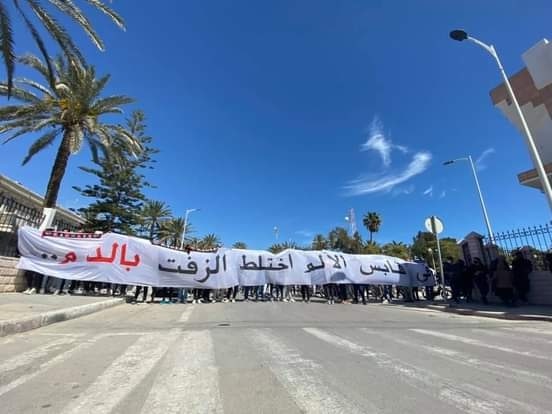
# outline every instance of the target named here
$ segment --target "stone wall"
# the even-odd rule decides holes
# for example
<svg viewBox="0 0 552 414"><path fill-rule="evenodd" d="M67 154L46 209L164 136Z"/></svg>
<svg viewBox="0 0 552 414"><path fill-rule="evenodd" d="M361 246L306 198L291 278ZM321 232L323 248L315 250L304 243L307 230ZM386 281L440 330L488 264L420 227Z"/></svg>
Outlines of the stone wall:
<svg viewBox="0 0 552 414"><path fill-rule="evenodd" d="M26 289L26 282L23 271L19 271L16 267L18 260L17 258L8 257L0 256L0 293L6 293L17 292L22 291Z"/></svg>

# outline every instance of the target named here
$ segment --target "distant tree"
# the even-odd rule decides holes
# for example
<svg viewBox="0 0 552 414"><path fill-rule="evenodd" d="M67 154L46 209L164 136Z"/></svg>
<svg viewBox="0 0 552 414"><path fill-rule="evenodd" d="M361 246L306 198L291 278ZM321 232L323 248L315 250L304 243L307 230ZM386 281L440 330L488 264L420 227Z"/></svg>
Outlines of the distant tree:
<svg viewBox="0 0 552 414"><path fill-rule="evenodd" d="M206 235L201 239L199 240L198 247L203 250L211 250L215 249L219 247L221 243L219 238L216 234L211 233Z"/></svg>
<svg viewBox="0 0 552 414"><path fill-rule="evenodd" d="M375 233L379 231L382 221L382 220L379 214L375 212L369 212L364 215L363 220L363 224L369 232L370 236L369 242L373 241L373 233Z"/></svg>
<svg viewBox="0 0 552 414"><path fill-rule="evenodd" d="M429 232L420 232L413 238L413 243L411 246L411 252L412 256L425 260L430 265L432 265L432 254L437 264L438 262L437 246L435 236ZM445 261L447 257L451 257L456 261L460 256L460 252L455 238L440 238L442 257Z"/></svg>
<svg viewBox="0 0 552 414"><path fill-rule="evenodd" d="M312 250L323 250L328 248L328 240L321 234L317 234L314 238L312 242Z"/></svg>
<svg viewBox="0 0 552 414"><path fill-rule="evenodd" d="M233 248L238 249L247 249L247 246L245 242L237 241L232 246Z"/></svg>
<svg viewBox="0 0 552 414"><path fill-rule="evenodd" d="M383 254L390 256L397 257L406 260L410 259L411 255L410 248L402 242L391 241L393 242L389 243L382 246L382 250Z"/></svg>
<svg viewBox="0 0 552 414"><path fill-rule="evenodd" d="M275 254L279 253L287 249L297 249L297 245L294 241L290 241L288 242L278 243L274 244L268 248L268 251Z"/></svg>
<svg viewBox="0 0 552 414"><path fill-rule="evenodd" d="M358 231L356 232L355 232L353 236L349 241L349 245L345 252L353 254L360 254L363 252L364 248L364 242Z"/></svg>
<svg viewBox="0 0 552 414"><path fill-rule="evenodd" d="M382 254L382 249L376 242L370 241L366 241L368 242L365 242L362 249L362 253L365 254Z"/></svg>
<svg viewBox="0 0 552 414"><path fill-rule="evenodd" d="M350 238L346 229L342 227L337 227L330 231L328 235L328 239L329 249L338 251L347 252L350 248L351 242Z"/></svg>
<svg viewBox="0 0 552 414"><path fill-rule="evenodd" d="M160 241L164 243L170 247L179 248L181 243L182 237L183 232L184 234L184 227L185 219L181 217L171 218L173 219L166 220L161 223L158 236ZM186 235L192 234L191 224L188 222L186 225ZM192 238L186 237L185 242L193 242Z"/></svg>
<svg viewBox="0 0 552 414"><path fill-rule="evenodd" d="M160 224L163 221L171 217L171 210L164 202L160 201L151 200L147 200L143 206L140 212L140 218L142 223L145 227L147 231L150 240L154 240L159 230Z"/></svg>

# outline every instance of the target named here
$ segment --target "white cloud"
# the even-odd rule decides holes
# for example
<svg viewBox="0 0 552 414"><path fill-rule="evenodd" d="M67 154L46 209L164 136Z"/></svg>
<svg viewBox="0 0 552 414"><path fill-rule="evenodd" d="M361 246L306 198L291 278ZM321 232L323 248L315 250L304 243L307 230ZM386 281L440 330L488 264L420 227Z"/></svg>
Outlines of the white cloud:
<svg viewBox="0 0 552 414"><path fill-rule="evenodd" d="M413 193L415 189L415 187L414 185L410 185L406 187L402 187L394 188L392 191L392 195L395 196L404 195L408 195Z"/></svg>
<svg viewBox="0 0 552 414"><path fill-rule="evenodd" d="M477 171L481 171L487 168L487 166L484 162L487 157L492 154L496 152L494 148L489 148L482 152L482 154L476 159L475 164Z"/></svg>
<svg viewBox="0 0 552 414"><path fill-rule="evenodd" d="M385 136L383 125L379 118L376 116L372 121L370 128L368 140L361 146L361 151L373 150L379 153L383 164L387 168L391 163L391 154L393 149L397 149L403 153L408 153L408 148L402 145L394 145L391 140Z"/></svg>
<svg viewBox="0 0 552 414"><path fill-rule="evenodd" d="M432 156L430 152L420 151L422 152L415 153L411 161L405 169L401 172L387 174L379 178L375 179L364 177L351 181L345 188L347 191L348 195L359 195L384 191L390 191L396 186L425 171L429 166Z"/></svg>
<svg viewBox="0 0 552 414"><path fill-rule="evenodd" d="M443 190L440 195L439 198L445 198L446 196L446 190Z"/></svg>
<svg viewBox="0 0 552 414"><path fill-rule="evenodd" d="M426 189L423 193L423 195L428 195L426 196L432 197L433 195L433 185L432 185Z"/></svg>

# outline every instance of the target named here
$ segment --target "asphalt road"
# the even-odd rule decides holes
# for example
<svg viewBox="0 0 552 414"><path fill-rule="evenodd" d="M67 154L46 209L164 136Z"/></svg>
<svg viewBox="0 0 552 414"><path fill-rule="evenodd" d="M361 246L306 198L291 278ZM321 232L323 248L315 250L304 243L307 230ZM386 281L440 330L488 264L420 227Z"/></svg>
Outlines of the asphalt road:
<svg viewBox="0 0 552 414"><path fill-rule="evenodd" d="M301 413L540 413L552 412L552 325L546 323L505 321L446 314L436 311L416 310L394 305L328 305L321 303L219 303L192 305L123 305L91 315L0 340L0 413L17 413Z"/></svg>

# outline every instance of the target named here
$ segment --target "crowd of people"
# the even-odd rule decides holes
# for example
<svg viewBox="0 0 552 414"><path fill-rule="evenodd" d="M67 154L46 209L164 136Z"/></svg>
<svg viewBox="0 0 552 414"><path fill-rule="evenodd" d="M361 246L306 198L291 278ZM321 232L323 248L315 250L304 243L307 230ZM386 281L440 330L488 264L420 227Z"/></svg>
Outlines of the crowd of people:
<svg viewBox="0 0 552 414"><path fill-rule="evenodd" d="M474 289L477 288L482 304L488 304L488 297L491 290L505 305L514 306L519 302L527 303L530 286L529 274L533 271L532 262L524 257L522 253L517 251L510 266L507 261L505 256L500 256L491 262L490 266L486 266L480 258L474 258L468 266L461 258L455 262L450 256L443 265L445 283L451 287L453 301L459 303L462 298L467 302L472 302Z"/></svg>
<svg viewBox="0 0 552 414"><path fill-rule="evenodd" d="M68 280L45 276L35 272L26 271L28 289L23 293L30 294L42 293L63 294L123 296L131 303L143 302L167 304L172 303L203 303L247 301L272 301L293 302L300 300L309 303L312 297L321 298L329 304L342 303L366 303L370 300L385 302L398 298L408 301L420 300L420 289L385 285L338 284L332 283L314 286L306 285L292 286L269 284L258 286L236 286L225 289L158 288L143 286L132 286L89 281ZM452 300L457 303L463 300L471 303L474 299L474 289L478 290L481 303L488 304L488 295L491 291L508 306L514 306L519 301L527 304L530 286L529 275L533 269L532 262L517 251L510 267L504 256L500 256L487 267L480 258L475 258L467 265L461 258L455 262L449 256L443 266L445 285L450 287ZM422 292L426 300L433 300L437 293L434 287L425 287Z"/></svg>

